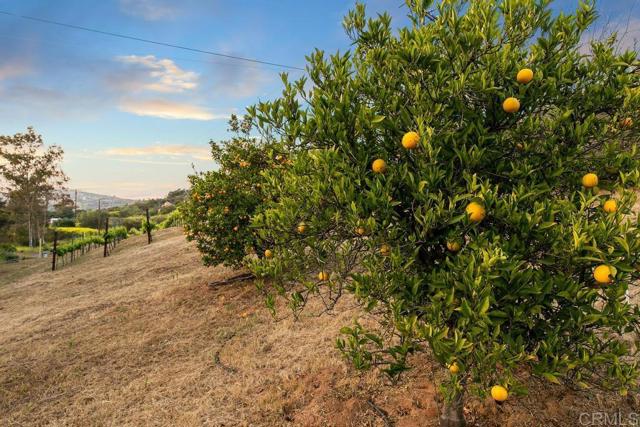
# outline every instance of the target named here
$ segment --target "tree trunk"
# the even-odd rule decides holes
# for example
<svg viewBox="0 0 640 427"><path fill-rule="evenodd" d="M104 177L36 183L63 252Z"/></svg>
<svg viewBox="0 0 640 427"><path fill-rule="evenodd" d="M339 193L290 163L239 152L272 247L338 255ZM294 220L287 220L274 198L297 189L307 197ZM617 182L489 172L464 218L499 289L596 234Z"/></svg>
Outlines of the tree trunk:
<svg viewBox="0 0 640 427"><path fill-rule="evenodd" d="M466 425L463 412L464 394L460 392L454 396L451 402L446 403L439 419L440 427L463 427Z"/></svg>
<svg viewBox="0 0 640 427"><path fill-rule="evenodd" d="M32 214L30 209L28 215L28 231L29 247L32 248L33 246L32 218Z"/></svg>

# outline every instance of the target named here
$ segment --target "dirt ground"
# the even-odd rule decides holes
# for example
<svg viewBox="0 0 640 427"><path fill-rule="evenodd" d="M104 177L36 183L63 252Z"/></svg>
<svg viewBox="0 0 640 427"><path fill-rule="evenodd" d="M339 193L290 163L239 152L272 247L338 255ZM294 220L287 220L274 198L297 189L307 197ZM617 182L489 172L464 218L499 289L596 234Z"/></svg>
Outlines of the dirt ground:
<svg viewBox="0 0 640 427"><path fill-rule="evenodd" d="M106 260L96 251L57 272L39 271L0 286L0 426L101 426L437 426L438 404L435 382L444 372L423 358L414 360L416 368L394 385L377 372L355 373L333 346L339 329L360 313L347 300L332 315L275 321L263 307L263 303L252 282L211 289L206 283L235 274L227 269L202 267L196 249L186 242L178 229L160 231L151 247L146 245L143 237L128 238ZM470 401L466 413L471 426L575 426L594 418L581 418L580 414L603 412L632 417L634 399L593 392L579 394L544 384L532 384L529 397L516 397L500 407L492 402Z"/></svg>

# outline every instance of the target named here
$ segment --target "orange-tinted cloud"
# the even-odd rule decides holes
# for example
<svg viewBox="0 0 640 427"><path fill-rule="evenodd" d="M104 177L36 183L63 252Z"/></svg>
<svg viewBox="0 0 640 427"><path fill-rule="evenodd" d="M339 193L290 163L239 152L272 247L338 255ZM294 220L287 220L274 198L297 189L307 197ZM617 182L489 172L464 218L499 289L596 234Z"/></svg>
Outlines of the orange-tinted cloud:
<svg viewBox="0 0 640 427"><path fill-rule="evenodd" d="M142 116L148 116L166 119L180 119L205 121L223 119L228 119L229 114L214 114L208 110L198 106L159 99L149 100L130 100L124 99L119 106L120 110L126 112Z"/></svg>
<svg viewBox="0 0 640 427"><path fill-rule="evenodd" d="M205 145L167 144L159 144L140 147L125 147L108 149L104 153L108 155L129 157L148 156L161 156L184 157L189 157L202 160L210 160L211 156L209 147Z"/></svg>

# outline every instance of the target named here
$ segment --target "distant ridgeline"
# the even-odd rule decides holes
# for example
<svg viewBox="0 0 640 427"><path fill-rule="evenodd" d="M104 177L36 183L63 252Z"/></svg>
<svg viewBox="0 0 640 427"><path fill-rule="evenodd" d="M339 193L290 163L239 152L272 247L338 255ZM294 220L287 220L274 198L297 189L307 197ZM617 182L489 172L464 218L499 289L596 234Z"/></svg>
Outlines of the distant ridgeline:
<svg viewBox="0 0 640 427"><path fill-rule="evenodd" d="M136 201L134 200L99 194L81 191L77 191L77 201L78 209L85 210L93 210L98 209L98 205L100 200L100 206L102 209L116 207L127 205ZM71 189L68 192L70 199L74 201L75 194L75 190Z"/></svg>

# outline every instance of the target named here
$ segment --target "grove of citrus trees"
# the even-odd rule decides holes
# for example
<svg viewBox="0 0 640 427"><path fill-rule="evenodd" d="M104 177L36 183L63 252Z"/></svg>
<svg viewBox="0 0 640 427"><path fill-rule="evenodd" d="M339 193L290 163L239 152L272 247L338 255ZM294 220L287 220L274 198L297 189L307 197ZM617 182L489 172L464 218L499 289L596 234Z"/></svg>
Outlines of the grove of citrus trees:
<svg viewBox="0 0 640 427"><path fill-rule="evenodd" d="M640 275L640 235L637 216L631 212L640 178L637 145L640 72L635 51L617 52L615 38L586 43L585 33L598 15L591 1L582 2L574 14L553 14L549 0L406 0L412 26L395 31L387 14L368 19L361 4L345 18L344 26L353 43L352 51L329 56L318 49L308 57L307 76L293 83L284 75L282 97L247 108L245 134L213 152L221 170L192 178L192 198L185 210L187 231L204 253L205 262L247 266L253 271L272 311L280 296L297 312L313 297L321 298L329 309L347 292L379 320L379 328L368 328L359 322L344 327L336 345L361 370L378 365L393 376L408 368L408 356L426 354L449 371L441 390L448 404L441 417L441 425L463 425L463 401L466 394L490 395L499 403L526 390L518 374L525 371L553 383L565 383L585 388L597 385L625 394L638 388L637 348L630 338L640 333L640 310L624 296Z"/></svg>

